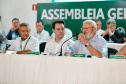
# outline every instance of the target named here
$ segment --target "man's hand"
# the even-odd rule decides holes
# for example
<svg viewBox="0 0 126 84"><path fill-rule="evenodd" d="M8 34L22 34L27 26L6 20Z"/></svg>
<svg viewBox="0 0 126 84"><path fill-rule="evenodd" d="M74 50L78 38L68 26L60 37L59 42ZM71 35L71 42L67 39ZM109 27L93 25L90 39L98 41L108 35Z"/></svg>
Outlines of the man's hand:
<svg viewBox="0 0 126 84"><path fill-rule="evenodd" d="M81 32L78 36L78 40L85 45L87 44L85 43L88 43L83 34Z"/></svg>
<svg viewBox="0 0 126 84"><path fill-rule="evenodd" d="M16 28L13 24L13 27L11 29L12 31L16 30Z"/></svg>
<svg viewBox="0 0 126 84"><path fill-rule="evenodd" d="M109 35L112 35L113 34L111 30L112 29L108 29Z"/></svg>
<svg viewBox="0 0 126 84"><path fill-rule="evenodd" d="M112 35L112 33L110 29L107 29L102 35L102 36L109 35L107 34Z"/></svg>

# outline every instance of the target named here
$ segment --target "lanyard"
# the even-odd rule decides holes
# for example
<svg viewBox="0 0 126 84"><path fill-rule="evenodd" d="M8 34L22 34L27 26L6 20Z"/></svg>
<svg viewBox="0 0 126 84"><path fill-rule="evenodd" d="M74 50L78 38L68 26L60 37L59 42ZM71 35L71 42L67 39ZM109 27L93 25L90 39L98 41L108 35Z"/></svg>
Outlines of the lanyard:
<svg viewBox="0 0 126 84"><path fill-rule="evenodd" d="M26 46L31 37L32 36L30 36L25 44L23 51L25 51ZM22 51L22 38L20 44L20 48Z"/></svg>

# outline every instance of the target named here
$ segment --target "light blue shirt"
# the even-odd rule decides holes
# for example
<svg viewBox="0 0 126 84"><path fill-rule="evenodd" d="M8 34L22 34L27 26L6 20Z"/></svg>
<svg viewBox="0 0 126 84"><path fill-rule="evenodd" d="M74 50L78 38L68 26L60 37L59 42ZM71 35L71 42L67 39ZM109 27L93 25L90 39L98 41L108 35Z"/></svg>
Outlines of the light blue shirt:
<svg viewBox="0 0 126 84"><path fill-rule="evenodd" d="M102 50L103 44L107 44L106 40L102 37L96 34L90 41L90 43L89 43L92 47L100 52L102 52ZM75 54L85 54L86 58L88 55L92 55L91 54L87 48L86 48L84 44L83 44L79 41L78 42L78 39L72 47L72 53ZM106 49L106 55L108 53Z"/></svg>

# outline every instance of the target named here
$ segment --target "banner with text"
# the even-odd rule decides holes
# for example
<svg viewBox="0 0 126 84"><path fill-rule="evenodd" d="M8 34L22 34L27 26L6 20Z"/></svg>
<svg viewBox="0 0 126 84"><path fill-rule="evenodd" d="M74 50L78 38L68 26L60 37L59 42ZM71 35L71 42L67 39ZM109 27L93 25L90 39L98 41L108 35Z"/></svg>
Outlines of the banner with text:
<svg viewBox="0 0 126 84"><path fill-rule="evenodd" d="M100 19L102 22L102 29L105 30L106 30L106 22L109 18L117 20L116 21L117 28L118 27L123 27L126 31L126 1L97 1L95 2L79 2L63 3L38 3L37 6L37 20L41 20L43 21L45 26L45 30L49 31L50 35L52 32L52 22L57 20L61 20L65 21L66 27L67 28L71 29L73 33L77 33L76 32L80 33L81 32L80 28L82 27L83 20L84 21L88 19L92 19L92 20L96 19Z"/></svg>

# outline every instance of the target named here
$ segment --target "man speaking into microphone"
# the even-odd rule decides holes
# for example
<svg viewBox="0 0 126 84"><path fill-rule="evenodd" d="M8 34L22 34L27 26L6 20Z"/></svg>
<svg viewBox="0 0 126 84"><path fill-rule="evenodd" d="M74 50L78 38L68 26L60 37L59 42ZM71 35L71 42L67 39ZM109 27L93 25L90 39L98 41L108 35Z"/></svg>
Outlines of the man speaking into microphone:
<svg viewBox="0 0 126 84"><path fill-rule="evenodd" d="M44 53L51 55L59 55L60 53L61 52L63 52L60 54L65 55L63 54L67 51L66 50L67 45L69 42L71 47L74 43L71 39L69 40L68 39L64 34L65 30L64 32L65 28L65 24L64 21L56 21L52 23L52 30L55 35L55 38L50 39L46 44L45 48ZM61 51L61 47L62 47L62 51ZM64 41L68 40L67 42ZM63 46L60 45L64 44L63 45Z"/></svg>
<svg viewBox="0 0 126 84"><path fill-rule="evenodd" d="M95 22L91 20L88 20L84 21L81 29L83 33L84 34L80 33L78 37L78 41L76 41L74 45L72 47L72 51L73 55L74 53L78 54L76 53L81 54L85 54L85 56L89 56L89 55L98 57L99 58L103 57L102 56L102 50L103 44L107 44L106 40L102 37L96 34L97 28L97 26ZM107 53L107 49L105 53L106 55Z"/></svg>

